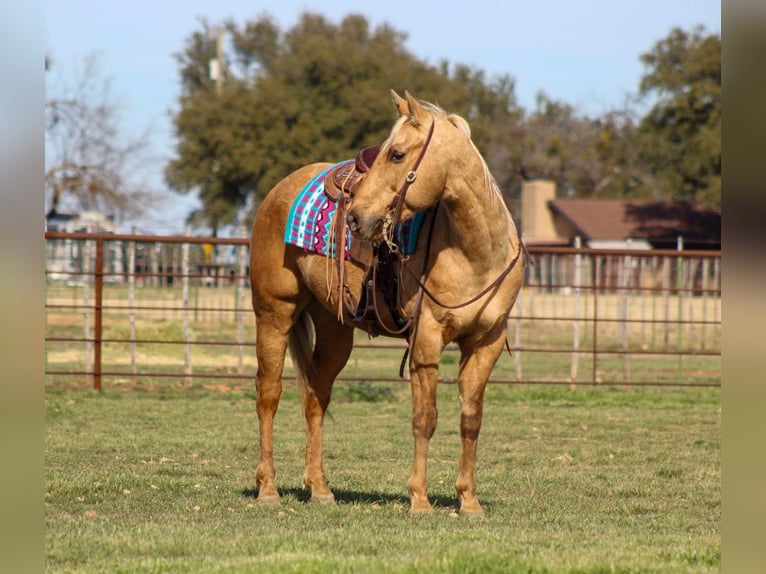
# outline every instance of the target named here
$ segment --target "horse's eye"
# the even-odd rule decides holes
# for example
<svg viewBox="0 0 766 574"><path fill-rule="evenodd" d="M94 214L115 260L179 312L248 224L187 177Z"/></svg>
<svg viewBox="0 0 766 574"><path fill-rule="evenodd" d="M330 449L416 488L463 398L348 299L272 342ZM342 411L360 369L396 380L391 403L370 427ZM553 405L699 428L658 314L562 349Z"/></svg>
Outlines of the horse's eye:
<svg viewBox="0 0 766 574"><path fill-rule="evenodd" d="M402 160L404 156L404 152L398 150L392 149L389 154L389 161L394 162L398 162Z"/></svg>

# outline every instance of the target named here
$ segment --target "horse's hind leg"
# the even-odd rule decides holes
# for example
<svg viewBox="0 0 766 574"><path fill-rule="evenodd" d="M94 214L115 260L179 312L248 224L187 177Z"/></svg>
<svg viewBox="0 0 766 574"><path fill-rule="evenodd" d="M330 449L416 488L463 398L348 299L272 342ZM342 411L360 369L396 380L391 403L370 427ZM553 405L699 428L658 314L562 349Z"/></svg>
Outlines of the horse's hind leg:
<svg viewBox="0 0 766 574"><path fill-rule="evenodd" d="M483 514L483 510L476 496L476 487L475 470L478 438L482 422L484 393L489 376L502 350L505 339L505 325L501 324L491 331L482 341L459 345L461 350L461 360L458 382L460 397L460 420L461 450L458 475L455 487L457 491L460 505L459 511L462 516L475 516Z"/></svg>
<svg viewBox="0 0 766 574"><path fill-rule="evenodd" d="M312 356L313 370L306 378L306 387L304 397L304 410L307 432L304 483L311 491L311 501L329 503L334 502L334 496L326 484L323 467L323 438L322 427L326 411L330 402L332 386L336 377L346 364L353 346L353 328L340 324L335 317L317 304L309 309L315 328L315 345Z"/></svg>
<svg viewBox="0 0 766 574"><path fill-rule="evenodd" d="M288 334L292 324L293 305L286 305L282 307L277 306L268 313L262 313L258 316L256 339L258 366L256 381L257 394L256 407L259 420L260 450L259 461L256 471L256 482L259 488L258 501L262 503L279 503L279 496L275 482L276 473L273 461L273 429L274 417L278 409L282 388L281 380L288 340Z"/></svg>

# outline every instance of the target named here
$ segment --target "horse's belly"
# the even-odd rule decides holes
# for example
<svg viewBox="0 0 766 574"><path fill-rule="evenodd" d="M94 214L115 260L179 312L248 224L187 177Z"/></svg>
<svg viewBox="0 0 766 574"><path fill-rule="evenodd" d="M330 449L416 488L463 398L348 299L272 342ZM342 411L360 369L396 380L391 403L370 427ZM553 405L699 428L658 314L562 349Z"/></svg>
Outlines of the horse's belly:
<svg viewBox="0 0 766 574"><path fill-rule="evenodd" d="M318 301L326 308L337 314L339 298L339 272L337 260L313 253L306 253L299 258L298 264L304 283ZM355 301L359 300L364 271L360 265L346 261L343 266L343 282Z"/></svg>

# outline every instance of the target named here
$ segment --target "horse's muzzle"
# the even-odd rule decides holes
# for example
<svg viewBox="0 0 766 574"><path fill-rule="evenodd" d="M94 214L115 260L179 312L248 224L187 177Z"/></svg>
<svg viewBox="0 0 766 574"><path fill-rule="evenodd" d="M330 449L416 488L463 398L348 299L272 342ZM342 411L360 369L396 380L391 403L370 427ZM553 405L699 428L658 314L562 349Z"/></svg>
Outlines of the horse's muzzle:
<svg viewBox="0 0 766 574"><path fill-rule="evenodd" d="M375 216L364 218L356 214L352 209L346 216L346 223L354 236L366 240L371 240L382 231L383 219L381 216Z"/></svg>

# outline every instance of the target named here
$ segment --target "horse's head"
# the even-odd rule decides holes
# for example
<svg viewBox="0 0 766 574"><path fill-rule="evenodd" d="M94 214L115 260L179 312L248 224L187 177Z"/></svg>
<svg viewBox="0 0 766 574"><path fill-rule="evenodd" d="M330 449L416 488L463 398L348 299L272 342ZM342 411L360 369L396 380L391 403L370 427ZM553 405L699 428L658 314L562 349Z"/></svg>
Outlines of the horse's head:
<svg viewBox="0 0 766 574"><path fill-rule="evenodd" d="M429 207L438 201L445 189L447 170L442 144L437 143L435 133L439 131L438 124L448 116L436 106L421 103L405 91L405 99L391 90L392 99L399 116L373 164L354 194L347 217L347 222L354 236L377 241L396 224L407 220L417 211Z"/></svg>

